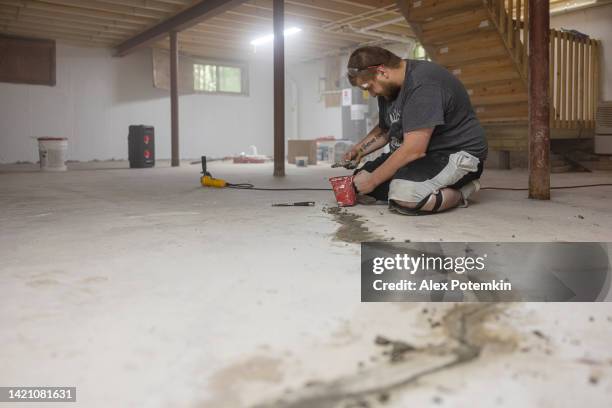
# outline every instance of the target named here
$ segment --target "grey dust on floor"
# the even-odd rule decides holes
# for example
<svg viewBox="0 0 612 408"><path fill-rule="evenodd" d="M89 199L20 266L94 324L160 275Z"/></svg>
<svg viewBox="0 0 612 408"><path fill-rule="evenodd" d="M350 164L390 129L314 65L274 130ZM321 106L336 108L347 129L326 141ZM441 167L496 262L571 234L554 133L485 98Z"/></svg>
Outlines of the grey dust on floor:
<svg viewBox="0 0 612 408"><path fill-rule="evenodd" d="M414 385L422 378L472 362L480 356L481 351L487 344L496 343L508 350L516 350L516 340L506 333L502 338L490 328L485 328L485 324L508 305L499 304L460 304L449 310L438 322L444 329L446 335L439 343L422 346L415 346L402 340L391 340L381 336L377 336L374 343L387 349L382 353L388 357L388 361L371 369L358 372L352 375L329 382L310 382L302 389L281 397L275 401L254 406L260 408L367 408L385 404L393 399L393 393Z"/></svg>

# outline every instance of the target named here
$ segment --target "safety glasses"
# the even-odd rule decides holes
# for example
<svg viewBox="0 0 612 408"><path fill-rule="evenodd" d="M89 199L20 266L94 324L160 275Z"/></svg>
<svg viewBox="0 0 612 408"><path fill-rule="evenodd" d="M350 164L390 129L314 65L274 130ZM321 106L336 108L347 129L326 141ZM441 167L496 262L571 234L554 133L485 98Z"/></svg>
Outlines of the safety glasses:
<svg viewBox="0 0 612 408"><path fill-rule="evenodd" d="M383 66L385 64L376 64L378 65L374 65L368 66L364 68L357 68L349 67L347 68L348 74L348 75L353 77L360 73L366 71ZM357 86L363 90L368 90L371 84L371 81L368 81L358 85Z"/></svg>
<svg viewBox="0 0 612 408"><path fill-rule="evenodd" d="M369 70L375 68L377 68L384 65L382 64L376 64L378 65L373 65L363 68L350 67L348 68L347 69L349 75L355 75L361 72Z"/></svg>

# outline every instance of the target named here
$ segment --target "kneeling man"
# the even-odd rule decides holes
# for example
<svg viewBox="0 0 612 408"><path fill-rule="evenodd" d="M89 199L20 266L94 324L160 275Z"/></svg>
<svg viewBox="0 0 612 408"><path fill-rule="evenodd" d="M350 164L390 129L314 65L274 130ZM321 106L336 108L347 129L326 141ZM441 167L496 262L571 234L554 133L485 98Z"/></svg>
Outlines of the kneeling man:
<svg viewBox="0 0 612 408"><path fill-rule="evenodd" d="M378 47L363 47L353 51L348 63L348 77L351 84L369 92L370 96L377 97L379 109L379 124L345 156L345 160L358 160L363 156L389 144L390 152L383 154L375 160L367 162L356 172L354 182L361 199L380 200L388 201L390 209L401 214L410 215L430 214L455 207L460 204L467 205L467 197L479 189L479 182L487 152L487 144L483 130L475 114L467 92L462 83L444 68L432 62L416 60L403 60L388 50Z"/></svg>

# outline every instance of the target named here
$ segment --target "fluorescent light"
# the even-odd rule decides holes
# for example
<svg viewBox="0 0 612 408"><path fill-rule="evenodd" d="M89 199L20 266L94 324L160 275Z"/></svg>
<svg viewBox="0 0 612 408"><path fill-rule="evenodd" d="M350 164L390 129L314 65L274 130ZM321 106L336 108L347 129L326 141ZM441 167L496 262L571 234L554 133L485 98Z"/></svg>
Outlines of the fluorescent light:
<svg viewBox="0 0 612 408"><path fill-rule="evenodd" d="M257 38L251 41L251 45L257 46L260 45L270 42L274 40L274 34L270 34L265 36ZM284 38L302 31L302 29L297 27L292 27L285 30L284 31Z"/></svg>
<svg viewBox="0 0 612 408"><path fill-rule="evenodd" d="M273 41L274 35L272 34L261 37L260 37L251 41L251 45L253 45L255 46L267 43Z"/></svg>
<svg viewBox="0 0 612 408"><path fill-rule="evenodd" d="M284 36L286 37L297 33L302 31L302 29L297 27L291 27L291 28L284 30Z"/></svg>

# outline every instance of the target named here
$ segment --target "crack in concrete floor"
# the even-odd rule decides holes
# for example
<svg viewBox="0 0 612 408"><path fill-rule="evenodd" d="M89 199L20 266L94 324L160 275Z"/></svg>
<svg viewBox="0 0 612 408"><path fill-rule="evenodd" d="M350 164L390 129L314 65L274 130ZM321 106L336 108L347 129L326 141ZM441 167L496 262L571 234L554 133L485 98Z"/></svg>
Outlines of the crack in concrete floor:
<svg viewBox="0 0 612 408"><path fill-rule="evenodd" d="M507 337L499 336L485 329L484 325L495 315L503 311L508 305L493 303L486 304L458 304L445 315L441 321L446 331L446 338L440 345L414 349L406 361L399 363L390 363L379 366L367 372L363 372L338 379L328 383L316 383L289 396L285 395L272 402L256 405L255 408L292 408L371 407L376 401L386 402L392 393L414 384L424 377L471 362L479 358L484 347L492 343L503 343L515 350L515 342Z"/></svg>

